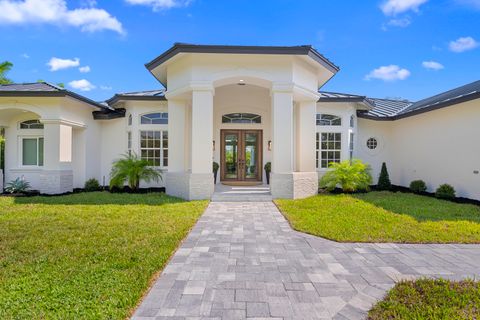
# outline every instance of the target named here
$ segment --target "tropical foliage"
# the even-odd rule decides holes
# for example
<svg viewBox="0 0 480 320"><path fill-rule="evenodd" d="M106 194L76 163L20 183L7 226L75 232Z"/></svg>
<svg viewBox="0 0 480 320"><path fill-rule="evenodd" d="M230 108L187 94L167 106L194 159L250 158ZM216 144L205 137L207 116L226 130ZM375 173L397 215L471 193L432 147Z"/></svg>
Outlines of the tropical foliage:
<svg viewBox="0 0 480 320"><path fill-rule="evenodd" d="M351 161L347 160L339 163L330 163L330 170L326 172L320 181L320 187L331 191L338 187L339 187L345 192L351 192L367 190L372 182L372 178L370 172L370 166L358 159L354 159Z"/></svg>
<svg viewBox="0 0 480 320"><path fill-rule="evenodd" d="M13 66L13 64L12 63L8 61L5 61L0 63L0 85L3 85L12 83L12 81L6 77L6 74L10 71Z"/></svg>
<svg viewBox="0 0 480 320"><path fill-rule="evenodd" d="M134 153L130 154L125 154L122 159L120 159L114 162L110 175L111 175L110 187L123 187L126 182L132 190L138 190L140 183L142 180L148 183L152 181L158 182L162 177L161 172L153 167L150 167L150 163L146 160L142 160Z"/></svg>
<svg viewBox="0 0 480 320"><path fill-rule="evenodd" d="M12 194L17 193L24 193L30 189L30 185L28 181L27 181L22 178L18 178L6 184L5 191Z"/></svg>

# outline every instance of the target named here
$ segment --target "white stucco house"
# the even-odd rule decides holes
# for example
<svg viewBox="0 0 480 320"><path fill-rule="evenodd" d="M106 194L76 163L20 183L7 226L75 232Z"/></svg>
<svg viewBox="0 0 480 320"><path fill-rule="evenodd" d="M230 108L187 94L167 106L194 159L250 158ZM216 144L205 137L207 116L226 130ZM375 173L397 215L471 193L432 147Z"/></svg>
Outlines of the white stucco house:
<svg viewBox="0 0 480 320"><path fill-rule="evenodd" d="M340 69L310 46L278 47L197 45L178 43L145 66L165 89L117 94L102 104L48 83L15 84L0 86L0 126L6 138L4 182L22 177L43 194L59 194L83 187L86 180L94 177L107 186L112 162L127 152L134 152L165 172L164 179L158 186L166 186L166 193L188 199L209 199L214 191L213 160L221 165L217 183L245 184L265 182L264 164L272 162L271 193L275 198L301 198L317 193L319 176L327 170L328 163L355 158L359 158L370 164L377 180L382 161L387 163L392 183L406 187L413 179L423 179L431 192L441 183L449 183L455 187L459 196L480 200L480 81L416 102L368 98L364 96L319 91Z"/></svg>

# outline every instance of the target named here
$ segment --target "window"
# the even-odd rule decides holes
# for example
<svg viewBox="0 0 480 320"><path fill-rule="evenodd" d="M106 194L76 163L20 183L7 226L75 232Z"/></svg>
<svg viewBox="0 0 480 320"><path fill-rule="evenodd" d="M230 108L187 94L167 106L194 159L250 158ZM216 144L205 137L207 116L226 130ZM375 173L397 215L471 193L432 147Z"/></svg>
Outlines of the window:
<svg viewBox="0 0 480 320"><path fill-rule="evenodd" d="M20 129L44 129L44 125L38 120L29 120L20 123Z"/></svg>
<svg viewBox="0 0 480 320"><path fill-rule="evenodd" d="M354 122L355 120L353 114L350 118L350 128L354 128Z"/></svg>
<svg viewBox="0 0 480 320"><path fill-rule="evenodd" d="M132 134L131 132L127 132L127 146L128 154L131 155L132 143Z"/></svg>
<svg viewBox="0 0 480 320"><path fill-rule="evenodd" d="M354 133L350 133L349 150L349 155L351 161L353 158L354 142Z"/></svg>
<svg viewBox="0 0 480 320"><path fill-rule="evenodd" d="M132 117L131 113L128 117L128 126L131 126L132 124Z"/></svg>
<svg viewBox="0 0 480 320"><path fill-rule="evenodd" d="M377 139L372 137L368 139L366 144L368 148L369 149L373 150L377 148L378 144L377 140L375 140Z"/></svg>
<svg viewBox="0 0 480 320"><path fill-rule="evenodd" d="M141 116L141 124L168 124L168 113L149 113L151 114L146 114Z"/></svg>
<svg viewBox="0 0 480 320"><path fill-rule="evenodd" d="M323 168L327 168L331 162L340 162L341 158L341 133L317 133L316 138L316 147L317 167Z"/></svg>
<svg viewBox="0 0 480 320"><path fill-rule="evenodd" d="M168 167L168 131L140 131L140 144L141 156L142 160L147 160L151 166L158 167Z"/></svg>
<svg viewBox="0 0 480 320"><path fill-rule="evenodd" d="M44 160L44 137L36 137L34 138L22 138L22 166L43 166Z"/></svg>
<svg viewBox="0 0 480 320"><path fill-rule="evenodd" d="M226 114L222 116L222 123L237 123L252 124L256 124L261 123L261 116L256 114L246 113L232 113L230 114Z"/></svg>
<svg viewBox="0 0 480 320"><path fill-rule="evenodd" d="M316 117L316 124L320 126L341 126L342 124L341 117L333 115L327 114L317 114Z"/></svg>

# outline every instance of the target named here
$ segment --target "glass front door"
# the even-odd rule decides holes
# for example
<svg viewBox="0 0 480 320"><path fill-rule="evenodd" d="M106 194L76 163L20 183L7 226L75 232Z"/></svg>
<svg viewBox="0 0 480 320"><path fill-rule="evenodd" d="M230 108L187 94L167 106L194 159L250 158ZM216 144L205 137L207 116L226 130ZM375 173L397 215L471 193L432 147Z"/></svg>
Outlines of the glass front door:
<svg viewBox="0 0 480 320"><path fill-rule="evenodd" d="M227 181L262 181L262 176L261 164L262 162L262 131L258 130L221 130L222 145L221 154L221 179Z"/></svg>

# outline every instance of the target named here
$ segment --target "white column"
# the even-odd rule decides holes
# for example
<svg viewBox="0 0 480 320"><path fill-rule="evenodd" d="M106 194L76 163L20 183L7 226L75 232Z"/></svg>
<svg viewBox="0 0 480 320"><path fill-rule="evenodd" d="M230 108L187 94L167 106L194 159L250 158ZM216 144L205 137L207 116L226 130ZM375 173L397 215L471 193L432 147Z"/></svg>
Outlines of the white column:
<svg viewBox="0 0 480 320"><path fill-rule="evenodd" d="M293 152L294 148L293 123L293 93L288 91L272 91L272 172L277 174L284 173L293 173Z"/></svg>
<svg viewBox="0 0 480 320"><path fill-rule="evenodd" d="M44 122L44 164L43 171L40 176L40 180L42 186L40 192L48 194L59 194L73 191L72 151L72 127L64 124L59 120L49 120Z"/></svg>
<svg viewBox="0 0 480 320"><path fill-rule="evenodd" d="M192 93L192 111L191 152L192 162L191 160L192 174L212 174L213 138L213 94L212 90L194 90Z"/></svg>
<svg viewBox="0 0 480 320"><path fill-rule="evenodd" d="M168 104L169 122L168 126L169 152L169 164L168 168L169 172L186 172L185 155L185 150L186 142L185 144L186 118L186 105L185 101L177 100L168 100Z"/></svg>
<svg viewBox="0 0 480 320"><path fill-rule="evenodd" d="M298 144L296 149L297 153L297 171L302 172L316 172L316 101L303 101L298 103L297 109L298 121L297 132L298 140L297 138Z"/></svg>

